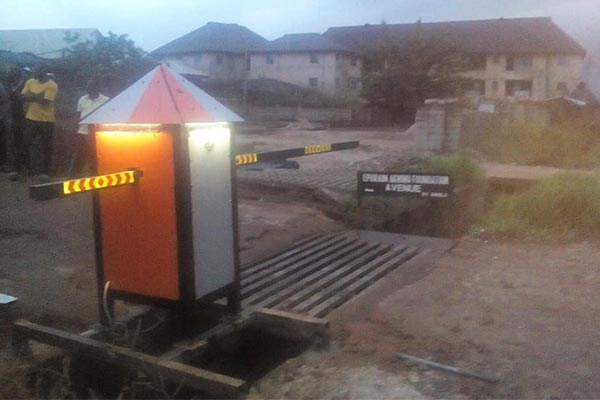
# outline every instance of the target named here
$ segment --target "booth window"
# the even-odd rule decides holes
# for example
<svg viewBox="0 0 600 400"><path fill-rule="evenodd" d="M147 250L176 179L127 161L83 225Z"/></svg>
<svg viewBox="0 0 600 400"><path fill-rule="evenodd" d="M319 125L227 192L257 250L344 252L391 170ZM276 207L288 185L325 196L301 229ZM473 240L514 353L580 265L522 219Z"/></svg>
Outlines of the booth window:
<svg viewBox="0 0 600 400"><path fill-rule="evenodd" d="M314 77L310 77L312 78L309 78L309 86L312 87L318 87L318 78Z"/></svg>
<svg viewBox="0 0 600 400"><path fill-rule="evenodd" d="M319 60L318 55L314 54L311 54L310 57L310 63L319 63Z"/></svg>
<svg viewBox="0 0 600 400"><path fill-rule="evenodd" d="M266 63L269 64L274 64L274 59L272 55L271 54L267 54L266 57Z"/></svg>

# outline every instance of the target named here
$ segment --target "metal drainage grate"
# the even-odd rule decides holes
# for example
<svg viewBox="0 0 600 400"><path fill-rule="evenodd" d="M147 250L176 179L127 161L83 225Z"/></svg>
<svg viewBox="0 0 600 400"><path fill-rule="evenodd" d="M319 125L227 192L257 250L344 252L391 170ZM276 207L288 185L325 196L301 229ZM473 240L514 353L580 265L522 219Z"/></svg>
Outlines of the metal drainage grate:
<svg viewBox="0 0 600 400"><path fill-rule="evenodd" d="M385 243L363 239L353 232L314 236L297 243L294 247L265 260L241 267L242 304L244 308L251 307L270 308L305 314L316 317L323 317L393 270L414 257L419 253L419 248L406 245Z"/></svg>

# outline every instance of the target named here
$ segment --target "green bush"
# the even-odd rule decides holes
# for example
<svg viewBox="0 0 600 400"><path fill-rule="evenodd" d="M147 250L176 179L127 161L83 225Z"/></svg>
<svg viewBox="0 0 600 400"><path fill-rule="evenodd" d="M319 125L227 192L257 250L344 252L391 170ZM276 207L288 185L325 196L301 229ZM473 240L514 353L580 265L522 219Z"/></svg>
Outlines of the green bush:
<svg viewBox="0 0 600 400"><path fill-rule="evenodd" d="M489 231L514 237L543 237L558 236L562 237L587 236L600 233L600 186L595 178L586 176L567 174L559 174L541 180L526 192L515 194L502 194L495 199L489 214L484 223L484 228Z"/></svg>
<svg viewBox="0 0 600 400"><path fill-rule="evenodd" d="M600 166L600 133L591 126L575 123L566 123L546 126L529 123L514 123L498 122L478 145L474 146L491 159L500 162L527 165L542 165L566 168L588 168Z"/></svg>
<svg viewBox="0 0 600 400"><path fill-rule="evenodd" d="M476 185L482 182L483 178L483 171L477 162L472 158L470 154L464 152L449 156L436 156L423 160L423 173L431 172L436 173L447 174L451 176L455 188L464 185Z"/></svg>

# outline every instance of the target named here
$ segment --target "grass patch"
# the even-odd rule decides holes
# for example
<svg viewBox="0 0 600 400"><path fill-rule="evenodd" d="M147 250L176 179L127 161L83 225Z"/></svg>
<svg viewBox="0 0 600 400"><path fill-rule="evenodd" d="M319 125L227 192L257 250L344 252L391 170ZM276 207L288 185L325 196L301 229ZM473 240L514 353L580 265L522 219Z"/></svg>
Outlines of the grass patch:
<svg viewBox="0 0 600 400"><path fill-rule="evenodd" d="M475 144L475 148L480 151L492 160L505 163L515 163L525 165L541 165L565 168L591 168L600 166L600 132L590 124L572 122L568 124L564 123L551 126L546 126L529 123L508 122L497 122L479 143Z"/></svg>
<svg viewBox="0 0 600 400"><path fill-rule="evenodd" d="M595 178L586 176L567 174L559 174L541 180L531 188L523 193L513 194L501 194L495 200L483 226L485 230L495 233L513 237L522 238L534 237L538 238L559 237L563 238L586 237L600 233L600 186Z"/></svg>
<svg viewBox="0 0 600 400"><path fill-rule="evenodd" d="M436 156L422 160L422 167L423 173L434 173L447 174L451 176L453 184L455 188L465 185L479 185L483 180L484 175L482 169L469 153L464 152L449 156Z"/></svg>

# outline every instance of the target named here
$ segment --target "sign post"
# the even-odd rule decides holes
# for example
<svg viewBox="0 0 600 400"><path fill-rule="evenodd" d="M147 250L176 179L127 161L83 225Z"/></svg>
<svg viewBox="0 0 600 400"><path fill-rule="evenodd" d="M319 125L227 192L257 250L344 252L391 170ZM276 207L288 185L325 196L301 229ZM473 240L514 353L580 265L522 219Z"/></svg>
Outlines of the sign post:
<svg viewBox="0 0 600 400"><path fill-rule="evenodd" d="M416 197L426 199L447 199L451 197L453 192L451 177L446 174L428 174L405 172L374 172L358 171L357 178L357 199L360 206L362 196L404 197Z"/></svg>

